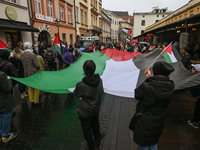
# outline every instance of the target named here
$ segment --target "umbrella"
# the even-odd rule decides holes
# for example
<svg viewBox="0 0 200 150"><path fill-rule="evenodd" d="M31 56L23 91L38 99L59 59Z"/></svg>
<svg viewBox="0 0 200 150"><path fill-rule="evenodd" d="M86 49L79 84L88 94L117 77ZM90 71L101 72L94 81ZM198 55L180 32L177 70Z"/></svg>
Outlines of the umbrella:
<svg viewBox="0 0 200 150"><path fill-rule="evenodd" d="M131 43L138 43L138 40L132 40Z"/></svg>
<svg viewBox="0 0 200 150"><path fill-rule="evenodd" d="M148 43L146 42L139 42L139 44L144 45L142 44L147 44L148 46Z"/></svg>

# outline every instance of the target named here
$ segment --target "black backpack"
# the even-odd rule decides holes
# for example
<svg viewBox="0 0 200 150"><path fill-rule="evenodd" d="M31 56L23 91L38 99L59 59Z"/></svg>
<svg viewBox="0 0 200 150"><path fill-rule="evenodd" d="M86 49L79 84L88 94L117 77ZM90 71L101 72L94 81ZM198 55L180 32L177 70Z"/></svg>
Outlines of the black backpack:
<svg viewBox="0 0 200 150"><path fill-rule="evenodd" d="M56 59L55 58L53 51L49 51L47 50L46 58L48 62L52 62Z"/></svg>

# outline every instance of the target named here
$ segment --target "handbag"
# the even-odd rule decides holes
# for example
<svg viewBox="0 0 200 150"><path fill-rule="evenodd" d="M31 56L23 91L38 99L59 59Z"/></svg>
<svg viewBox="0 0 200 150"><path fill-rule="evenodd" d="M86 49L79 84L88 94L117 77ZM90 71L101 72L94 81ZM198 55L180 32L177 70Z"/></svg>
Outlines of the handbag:
<svg viewBox="0 0 200 150"><path fill-rule="evenodd" d="M148 108L144 110L144 111L139 113L135 113L132 118L129 125L129 129L132 131L134 131L135 126L139 117L143 114L144 114L144 112L148 111L148 110L158 104L159 101L155 95L153 93L154 96L157 100L155 103Z"/></svg>

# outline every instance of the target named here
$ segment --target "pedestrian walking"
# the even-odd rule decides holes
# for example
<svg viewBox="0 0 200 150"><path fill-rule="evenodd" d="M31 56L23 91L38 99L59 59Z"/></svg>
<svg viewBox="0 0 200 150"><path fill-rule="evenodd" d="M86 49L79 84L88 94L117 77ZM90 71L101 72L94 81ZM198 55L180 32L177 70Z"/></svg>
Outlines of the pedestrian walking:
<svg viewBox="0 0 200 150"><path fill-rule="evenodd" d="M82 54L82 51L80 49L80 45L76 45L76 48L75 48L73 53L76 57L78 60Z"/></svg>
<svg viewBox="0 0 200 150"><path fill-rule="evenodd" d="M45 63L43 57L39 55L37 51L34 49L33 50L34 55L35 54L40 65L40 71L45 71Z"/></svg>
<svg viewBox="0 0 200 150"><path fill-rule="evenodd" d="M39 46L38 44L38 49L39 55L40 55L44 58L42 59L46 59L44 57L45 50L46 50L45 46L45 42L41 42Z"/></svg>
<svg viewBox="0 0 200 150"><path fill-rule="evenodd" d="M57 59L56 61L57 54L56 50L50 45L49 46L48 44L47 49L45 52L44 56L48 64L49 70L52 71L56 71L57 69Z"/></svg>
<svg viewBox="0 0 200 150"><path fill-rule="evenodd" d="M83 66L83 68L85 76L82 80L81 82L77 83L76 87L74 91L74 96L80 100L77 107L77 110L81 124L84 137L87 143L83 144L86 149L93 150L95 149L94 140L101 139L105 136L105 132L100 132L99 115L101 103L101 98L104 91L103 88L102 81L99 75L100 74L95 74L96 67L95 63L91 60L86 60ZM94 134L94 138L93 140L93 136Z"/></svg>
<svg viewBox="0 0 200 150"><path fill-rule="evenodd" d="M5 74L4 72L0 71L0 133L2 137L2 139L1 137L2 142L6 143L14 138L19 134L17 133L10 133L11 127L11 122L13 110L14 106L15 108L15 103L14 99L12 95L12 83L10 77Z"/></svg>
<svg viewBox="0 0 200 150"><path fill-rule="evenodd" d="M191 61L190 63L191 58L191 54L190 56L191 51L189 47L184 47L186 48L183 48L182 52L184 55L183 59L181 60L184 66L187 70L189 70L191 66Z"/></svg>
<svg viewBox="0 0 200 150"><path fill-rule="evenodd" d="M5 73L9 76L15 77L19 77L19 74L15 68L15 67L9 60L10 53L9 51L5 49L1 49L0 52L0 71L4 72ZM18 82L14 80L12 80L12 85L15 86Z"/></svg>
<svg viewBox="0 0 200 150"><path fill-rule="evenodd" d="M22 53L22 49L21 49L18 47L16 47L13 51L13 55L14 56L10 57L10 61L14 66L19 75L20 78L24 78L24 69L20 56ZM23 99L29 95L26 95L25 90L25 85L19 82L18 83L18 87L21 95L21 99Z"/></svg>
<svg viewBox="0 0 200 150"><path fill-rule="evenodd" d="M64 63L63 68L67 68L72 64L70 63L74 63L76 59L76 55L75 57L72 53L70 53L68 48L66 46L63 51L65 52L63 56L63 61Z"/></svg>
<svg viewBox="0 0 200 150"><path fill-rule="evenodd" d="M72 44L70 44L69 47L69 52L73 53L74 49L72 46Z"/></svg>
<svg viewBox="0 0 200 150"><path fill-rule="evenodd" d="M22 53L20 57L23 65L24 67L24 76L27 77L28 77L36 73L40 70L40 65L35 54L33 53L32 46L30 42L25 42L24 45L24 53ZM28 87L28 89L29 99L33 106L35 104L40 104L39 101L39 90L31 87Z"/></svg>
<svg viewBox="0 0 200 150"><path fill-rule="evenodd" d="M139 100L137 105L136 108L136 112L139 116L134 127L134 140L139 146L140 144L140 150L157 150L157 144L158 142L164 126L165 120L165 112L170 102L171 101L175 86L173 81L169 79L169 77L170 73L174 71L174 68L169 64L165 62L161 61L154 63L153 70L153 75L151 75L151 71L147 68L145 72L146 76L148 77L139 87L135 89L135 97L138 101Z"/></svg>
<svg viewBox="0 0 200 150"><path fill-rule="evenodd" d="M193 118L187 121L188 124L194 128L198 129L199 128L200 118L200 88L195 88L197 89L194 89L190 91L193 97L197 99L193 114ZM192 73L195 73L200 72L200 64L192 64Z"/></svg>

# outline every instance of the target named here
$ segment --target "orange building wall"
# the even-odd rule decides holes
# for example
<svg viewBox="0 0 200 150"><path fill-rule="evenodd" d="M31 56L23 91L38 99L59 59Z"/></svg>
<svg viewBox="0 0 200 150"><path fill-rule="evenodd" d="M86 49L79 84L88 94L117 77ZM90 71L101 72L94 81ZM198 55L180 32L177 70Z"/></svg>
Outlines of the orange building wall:
<svg viewBox="0 0 200 150"><path fill-rule="evenodd" d="M69 45L70 41L70 34L73 34L73 45L76 41L74 40L76 40L75 33L75 28L73 27L69 27L67 26L63 27L62 25L59 27L60 37L62 41L62 33L66 33L66 40ZM54 37L55 33L59 32L58 31L57 26L52 24L55 24L53 23L45 23L46 27L48 25L50 30L53 35L54 40L55 39L55 35ZM37 28L44 25L42 24L44 23L39 22L35 22L33 26L33 27Z"/></svg>

